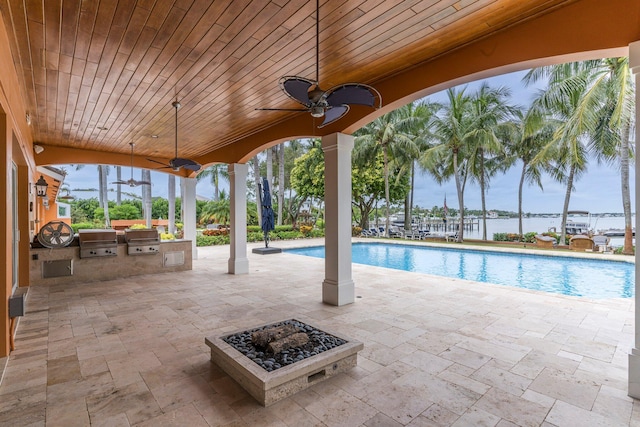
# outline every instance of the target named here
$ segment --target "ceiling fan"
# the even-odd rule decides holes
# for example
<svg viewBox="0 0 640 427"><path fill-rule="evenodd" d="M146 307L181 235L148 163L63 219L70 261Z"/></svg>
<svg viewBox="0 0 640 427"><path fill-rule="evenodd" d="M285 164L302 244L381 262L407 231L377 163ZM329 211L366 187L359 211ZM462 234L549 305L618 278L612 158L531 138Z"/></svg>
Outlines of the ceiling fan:
<svg viewBox="0 0 640 427"><path fill-rule="evenodd" d="M125 181L120 180L118 181L112 182L112 184L127 185L131 186L129 187L134 187L142 185L151 185L151 182L145 181L138 181L134 179L133 178L133 159L134 145L136 145L132 142L128 144L131 146L131 177L129 180Z"/></svg>
<svg viewBox="0 0 640 427"><path fill-rule="evenodd" d="M201 165L193 160L184 158L178 158L178 109L182 106L178 101L174 101L172 105L175 109L175 157L169 160L168 164L163 163L152 159L146 159L149 161L163 165L163 167L158 169L170 168L174 171L178 171L181 168L183 168L196 172L201 169Z"/></svg>
<svg viewBox="0 0 640 427"><path fill-rule="evenodd" d="M279 79L280 88L286 95L304 106L304 108L260 108L256 110L273 111L301 111L310 112L314 118L324 117L323 121L318 127L323 127L343 117L349 110L349 106L354 104L380 108L382 104L381 94L375 88L362 83L347 83L335 86L325 91L320 88L319 83L319 0L316 0L316 79L312 80L297 76L285 76Z"/></svg>

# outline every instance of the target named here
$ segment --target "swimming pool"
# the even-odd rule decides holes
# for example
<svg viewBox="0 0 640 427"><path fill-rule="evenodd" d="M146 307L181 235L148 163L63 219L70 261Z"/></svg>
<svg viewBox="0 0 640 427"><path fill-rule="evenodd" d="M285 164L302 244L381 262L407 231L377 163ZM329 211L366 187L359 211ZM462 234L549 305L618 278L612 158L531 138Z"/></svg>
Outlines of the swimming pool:
<svg viewBox="0 0 640 427"><path fill-rule="evenodd" d="M357 243L352 245L352 261L356 263L408 271L510 286L574 296L594 298L628 298L634 295L635 267L633 263L555 256L461 249L377 243ZM324 246L286 250L290 253L325 258Z"/></svg>

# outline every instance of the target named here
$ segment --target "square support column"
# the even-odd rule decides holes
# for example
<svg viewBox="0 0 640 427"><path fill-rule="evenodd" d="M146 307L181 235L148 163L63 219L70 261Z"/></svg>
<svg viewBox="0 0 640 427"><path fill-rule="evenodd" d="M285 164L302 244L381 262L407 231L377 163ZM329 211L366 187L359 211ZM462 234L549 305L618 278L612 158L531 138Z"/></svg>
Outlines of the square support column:
<svg viewBox="0 0 640 427"><path fill-rule="evenodd" d="M635 258L635 335L634 346L629 354L628 367L628 395L633 398L640 399L640 253L636 247ZM640 122L640 40L629 45L629 67L635 79L635 103L636 107L635 112L635 141L640 141L640 128L638 125ZM638 161L635 161L635 175L636 207L636 222L635 226L636 230L640 230L640 219L637 214L640 208L640 166Z"/></svg>
<svg viewBox="0 0 640 427"><path fill-rule="evenodd" d="M351 168L351 153L354 146L354 138L349 135L336 133L322 137L322 147L325 159L325 277L322 294L324 303L339 306L353 303L355 299L354 283L352 279L351 227L351 205L352 191Z"/></svg>
<svg viewBox="0 0 640 427"><path fill-rule="evenodd" d="M247 255L247 221L246 200L247 186L246 182L248 170L248 164L230 164L228 167L230 186L230 221L231 225L230 236L230 257L228 261L228 270L229 274L244 274L248 273L249 265Z"/></svg>
<svg viewBox="0 0 640 427"><path fill-rule="evenodd" d="M197 259L196 230L197 215L196 214L196 188L197 180L194 178L188 178L180 177L181 191L181 207L183 226L183 239L192 241L192 259Z"/></svg>

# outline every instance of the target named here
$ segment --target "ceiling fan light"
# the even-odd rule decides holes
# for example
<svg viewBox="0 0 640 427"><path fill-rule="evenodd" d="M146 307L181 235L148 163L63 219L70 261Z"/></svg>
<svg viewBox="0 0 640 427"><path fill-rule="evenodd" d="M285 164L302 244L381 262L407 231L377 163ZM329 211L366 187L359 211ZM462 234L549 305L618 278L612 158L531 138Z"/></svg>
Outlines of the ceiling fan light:
<svg viewBox="0 0 640 427"><path fill-rule="evenodd" d="M312 117L317 118L323 117L325 113L324 107L320 106L313 106L310 108L310 112L312 116Z"/></svg>

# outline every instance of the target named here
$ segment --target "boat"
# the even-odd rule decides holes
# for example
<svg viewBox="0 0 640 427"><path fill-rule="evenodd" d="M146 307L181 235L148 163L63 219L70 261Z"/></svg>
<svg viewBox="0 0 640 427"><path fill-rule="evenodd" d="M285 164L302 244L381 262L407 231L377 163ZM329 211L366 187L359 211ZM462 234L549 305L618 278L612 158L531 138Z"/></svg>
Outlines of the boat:
<svg viewBox="0 0 640 427"><path fill-rule="evenodd" d="M588 235L593 234L593 230L591 228L591 219L590 212L586 211L568 211L567 214L569 216L573 215L584 216L588 216L588 222L581 222L569 220L568 219L565 228L565 234L570 235Z"/></svg>
<svg viewBox="0 0 640 427"><path fill-rule="evenodd" d="M601 231L601 234L608 237L622 237L626 234L624 229L609 229L607 230ZM631 231L633 232L633 236L635 237L635 228Z"/></svg>

